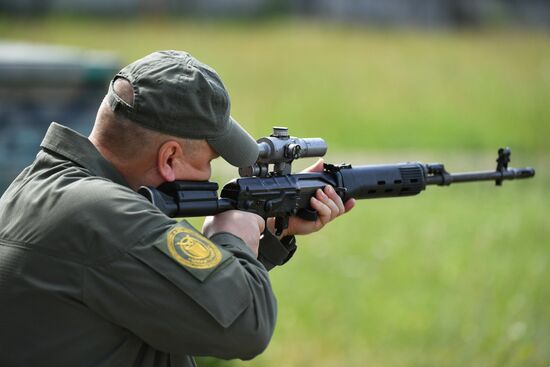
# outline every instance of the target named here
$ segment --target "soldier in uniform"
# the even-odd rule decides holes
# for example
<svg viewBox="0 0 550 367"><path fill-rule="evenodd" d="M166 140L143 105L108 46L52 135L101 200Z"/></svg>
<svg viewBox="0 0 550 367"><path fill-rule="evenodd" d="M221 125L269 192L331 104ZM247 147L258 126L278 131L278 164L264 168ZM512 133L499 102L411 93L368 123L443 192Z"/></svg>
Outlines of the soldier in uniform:
<svg viewBox="0 0 550 367"><path fill-rule="evenodd" d="M252 165L258 154L257 144L230 115L229 96L215 71L184 52L164 51L151 54L127 66L115 76L99 109L91 136L87 138L60 124L51 123L35 161L20 174L0 199L0 358L0 366L194 366L193 356L250 359L265 350L273 332L276 316L276 305L267 270L288 261L295 249L294 235L312 233L353 207L354 201L343 203L331 187L320 190L310 202L320 218L314 223L291 217L288 229L280 236L272 235L273 223L253 214L240 211L228 211L206 219L201 232L184 220L179 222L165 215L135 191L142 185L157 186L163 182L178 180L209 180L210 162L219 156L236 167ZM319 163L312 170L322 169Z"/></svg>

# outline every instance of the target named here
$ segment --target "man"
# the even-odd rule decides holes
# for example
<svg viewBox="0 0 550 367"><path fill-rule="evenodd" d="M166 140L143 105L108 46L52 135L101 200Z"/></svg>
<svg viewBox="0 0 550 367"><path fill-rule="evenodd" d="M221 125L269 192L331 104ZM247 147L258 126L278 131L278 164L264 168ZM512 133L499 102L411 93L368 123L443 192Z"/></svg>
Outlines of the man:
<svg viewBox="0 0 550 367"><path fill-rule="evenodd" d="M274 224L254 214L238 211L229 211L206 219L201 234L185 221L178 222L164 215L135 191L142 185L157 186L165 181L210 179L210 161L220 156L235 166L249 166L258 156L257 144L230 116L229 96L215 71L183 52L166 51L154 53L125 67L111 82L108 93L99 109L92 133L88 139L54 122L45 136L36 160L20 174L0 199L0 362L0 366L194 366L193 356L251 359L265 349L273 332L277 308L266 270L288 260L295 248L293 235L311 233L353 207L353 200L344 204L331 187L320 190L310 204L320 215L315 223L292 218L286 231L277 239L271 232ZM321 169L319 162L312 170Z"/></svg>

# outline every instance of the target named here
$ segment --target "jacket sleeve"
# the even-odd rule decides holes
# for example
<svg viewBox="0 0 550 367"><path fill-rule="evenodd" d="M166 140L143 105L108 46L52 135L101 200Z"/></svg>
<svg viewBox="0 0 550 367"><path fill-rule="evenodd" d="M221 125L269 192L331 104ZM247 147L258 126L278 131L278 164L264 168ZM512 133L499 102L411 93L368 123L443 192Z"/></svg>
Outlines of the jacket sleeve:
<svg viewBox="0 0 550 367"><path fill-rule="evenodd" d="M200 356L211 356L228 359L236 358L251 359L263 351L267 346L274 330L276 315L276 301L272 290L267 271L241 239L228 233L218 233L208 240L184 221L178 223L146 219L138 224L126 224L143 234L138 241L124 248L116 259L85 267L83 271L83 297L85 304L111 322L131 331L153 347L164 352Z"/></svg>

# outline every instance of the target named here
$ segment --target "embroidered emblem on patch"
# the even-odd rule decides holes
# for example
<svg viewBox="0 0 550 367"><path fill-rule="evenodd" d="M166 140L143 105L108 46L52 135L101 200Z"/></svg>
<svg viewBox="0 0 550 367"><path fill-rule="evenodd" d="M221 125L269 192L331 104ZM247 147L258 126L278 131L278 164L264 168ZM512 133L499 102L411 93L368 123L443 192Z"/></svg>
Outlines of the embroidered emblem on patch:
<svg viewBox="0 0 550 367"><path fill-rule="evenodd" d="M209 240L191 229L182 227L175 227L167 234L167 246L171 256L180 263L187 267L197 269L209 269L218 265L222 259L222 255L219 249Z"/></svg>

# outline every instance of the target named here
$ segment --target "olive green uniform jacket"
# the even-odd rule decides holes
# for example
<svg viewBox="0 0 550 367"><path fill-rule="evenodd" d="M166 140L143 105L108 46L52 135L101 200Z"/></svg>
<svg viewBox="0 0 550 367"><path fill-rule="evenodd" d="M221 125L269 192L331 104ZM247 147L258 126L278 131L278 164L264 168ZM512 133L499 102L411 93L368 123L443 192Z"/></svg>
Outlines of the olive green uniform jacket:
<svg viewBox="0 0 550 367"><path fill-rule="evenodd" d="M167 217L129 187L118 171L102 157L88 139L63 126L53 123L47 133L34 163L22 172L0 199L0 366L194 366L193 356L207 355L228 359L234 358L249 359L264 351L273 332L276 315L276 304L266 269L241 239L227 233L218 233L207 240L185 221L179 222Z"/></svg>

